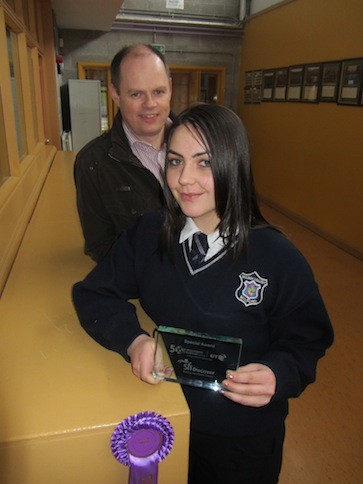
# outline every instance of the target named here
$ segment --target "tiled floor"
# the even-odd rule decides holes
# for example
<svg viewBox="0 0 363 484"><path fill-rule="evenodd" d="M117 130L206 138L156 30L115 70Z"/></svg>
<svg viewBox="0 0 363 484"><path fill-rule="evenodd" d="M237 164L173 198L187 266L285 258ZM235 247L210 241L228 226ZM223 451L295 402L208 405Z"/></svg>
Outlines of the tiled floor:
<svg viewBox="0 0 363 484"><path fill-rule="evenodd" d="M335 343L319 364L317 381L312 385L297 399L290 400L290 414L287 420L287 434L285 443L283 467L280 479L280 484L363 484L363 387L362 383L363 343L363 262L336 247L320 237L263 204L262 211L270 222L279 225L306 257L313 269L332 321L335 332Z"/></svg>

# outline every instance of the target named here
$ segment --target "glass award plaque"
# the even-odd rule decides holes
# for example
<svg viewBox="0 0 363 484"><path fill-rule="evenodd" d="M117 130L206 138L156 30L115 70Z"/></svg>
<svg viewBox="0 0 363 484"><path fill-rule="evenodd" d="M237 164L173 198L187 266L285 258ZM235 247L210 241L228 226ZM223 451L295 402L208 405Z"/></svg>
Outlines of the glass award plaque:
<svg viewBox="0 0 363 484"><path fill-rule="evenodd" d="M159 326L154 333L156 340L153 374L155 379L168 381L218 391L223 388L221 383L226 377L226 370L235 370L239 367L242 347L242 339L224 336L217 336L164 326Z"/></svg>

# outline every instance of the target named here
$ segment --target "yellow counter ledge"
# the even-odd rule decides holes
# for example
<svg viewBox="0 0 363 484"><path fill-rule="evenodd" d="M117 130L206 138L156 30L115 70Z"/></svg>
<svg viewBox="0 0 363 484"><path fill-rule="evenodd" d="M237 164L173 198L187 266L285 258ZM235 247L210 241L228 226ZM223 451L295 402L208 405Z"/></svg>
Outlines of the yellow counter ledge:
<svg viewBox="0 0 363 484"><path fill-rule="evenodd" d="M80 326L71 301L71 287L91 270L93 262L83 254L83 240L76 210L73 177L74 152L58 152L55 158L23 240L0 301L0 483L5 484L99 484L128 483L129 468L117 462L110 451L110 438L117 425L128 416L145 411L153 411L161 414L169 420L175 432L174 446L167 458L159 464L159 484L185 484L187 480L190 414L180 386L172 383L164 383L154 386L145 384L132 375L130 367L120 355L102 348L88 336ZM138 306L142 326L152 332L152 323Z"/></svg>

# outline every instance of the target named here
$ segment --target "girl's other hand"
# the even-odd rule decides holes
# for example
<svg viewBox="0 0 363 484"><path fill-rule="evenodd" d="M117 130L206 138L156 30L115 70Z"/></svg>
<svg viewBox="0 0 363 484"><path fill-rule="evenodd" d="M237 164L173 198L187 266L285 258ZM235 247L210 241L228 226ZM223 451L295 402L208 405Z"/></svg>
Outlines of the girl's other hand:
<svg viewBox="0 0 363 484"><path fill-rule="evenodd" d="M222 394L227 398L237 403L248 406L255 407L260 407L268 404L274 395L276 390L276 380L275 375L271 369L265 365L257 363L253 363L240 367L235 371L228 371L226 379L221 383L227 391L222 390Z"/></svg>

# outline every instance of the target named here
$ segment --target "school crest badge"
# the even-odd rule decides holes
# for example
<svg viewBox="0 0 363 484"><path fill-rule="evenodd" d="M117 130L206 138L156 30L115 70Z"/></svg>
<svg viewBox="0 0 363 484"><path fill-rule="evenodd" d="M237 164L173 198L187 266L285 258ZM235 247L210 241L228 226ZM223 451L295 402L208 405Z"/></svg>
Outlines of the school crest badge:
<svg viewBox="0 0 363 484"><path fill-rule="evenodd" d="M240 279L240 284L235 293L236 298L246 306L246 307L260 304L263 300L264 291L268 284L268 279L261 277L255 270L254 272L248 273L243 272L239 275Z"/></svg>

